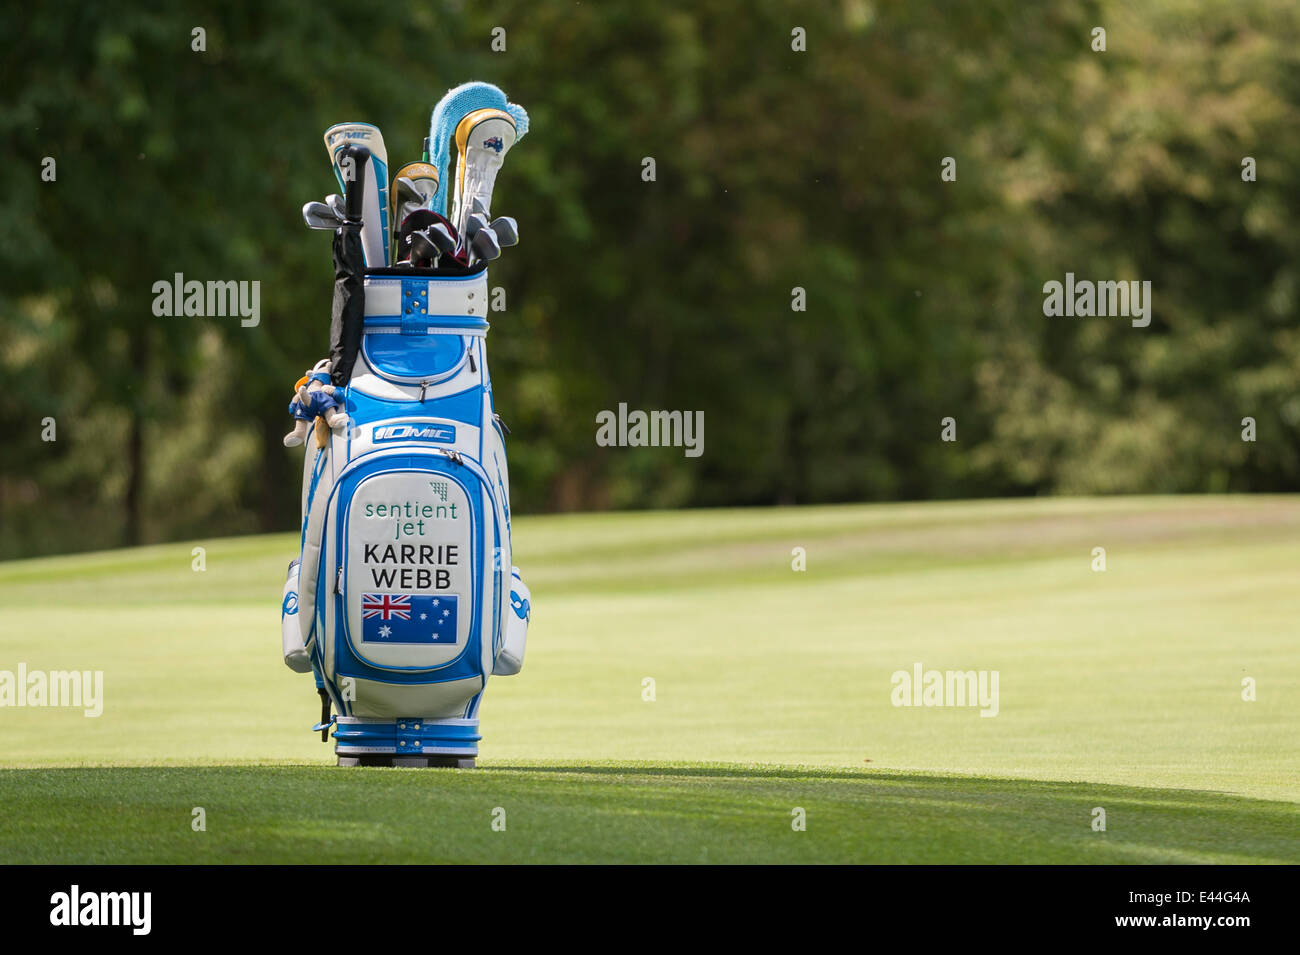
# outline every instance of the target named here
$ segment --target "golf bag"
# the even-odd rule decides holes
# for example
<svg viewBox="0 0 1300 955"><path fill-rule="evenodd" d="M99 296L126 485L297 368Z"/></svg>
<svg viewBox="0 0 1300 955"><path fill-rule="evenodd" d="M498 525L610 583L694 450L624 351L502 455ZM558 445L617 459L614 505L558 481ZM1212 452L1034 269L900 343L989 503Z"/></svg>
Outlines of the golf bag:
<svg viewBox="0 0 1300 955"><path fill-rule="evenodd" d="M303 473L301 551L286 580L282 618L284 660L293 670L313 673L327 708L318 731L333 726L339 763L463 764L477 755L479 706L488 675L517 673L522 665L530 612L530 594L512 564L509 489L503 425L495 409L485 353L488 286L485 268L457 275L432 275L428 270L355 268L357 235L340 228L336 241L335 339L349 355L332 365L336 395L347 416L346 428L331 430L318 418L315 441L307 439Z"/></svg>

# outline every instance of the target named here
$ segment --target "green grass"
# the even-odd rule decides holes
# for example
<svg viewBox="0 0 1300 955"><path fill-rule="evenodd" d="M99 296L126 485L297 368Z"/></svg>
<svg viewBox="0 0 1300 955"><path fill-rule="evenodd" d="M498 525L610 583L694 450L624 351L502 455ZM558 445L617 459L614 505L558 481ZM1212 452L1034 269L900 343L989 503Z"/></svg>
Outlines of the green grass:
<svg viewBox="0 0 1300 955"><path fill-rule="evenodd" d="M172 863L308 862L335 863L673 862L1086 863L1210 862L1231 863L1295 861L1295 815L1293 805L1211 793L827 768L791 768L698 763L688 766L535 764L447 772L290 767L57 769L4 772L0 780L8 805L0 829L7 862ZM1092 807L1108 808L1107 832L1095 833L1088 826ZM806 811L807 831L792 830L793 808ZM206 813L206 832L191 829L195 806ZM504 832L491 826L497 808L504 809Z"/></svg>
<svg viewBox="0 0 1300 955"><path fill-rule="evenodd" d="M1300 657L1296 649L1300 497L1206 497L1020 501L568 516L518 520L515 556L535 594L528 660L520 677L492 679L482 710L481 769L466 771L340 770L309 727L318 714L310 678L290 673L279 660L278 612L284 567L297 548L291 535L200 542L0 564L0 669L103 669L106 707L98 720L70 710L0 708L0 857L16 861L799 861L1300 862ZM927 668L1000 671L999 715L989 720L973 709L893 707L889 676L918 662ZM191 807L207 809L208 832L190 832ZM807 572L791 571L791 548L807 549ZM1106 547L1108 570L1092 572L1092 548ZM191 570L191 547L206 547L206 571ZM807 832L790 830L794 806L807 810ZM1107 832L1091 830L1091 809L1106 809ZM491 830L491 810L506 809L507 831ZM1244 677L1257 681L1257 700L1241 700ZM655 679L656 701L641 699L645 677Z"/></svg>

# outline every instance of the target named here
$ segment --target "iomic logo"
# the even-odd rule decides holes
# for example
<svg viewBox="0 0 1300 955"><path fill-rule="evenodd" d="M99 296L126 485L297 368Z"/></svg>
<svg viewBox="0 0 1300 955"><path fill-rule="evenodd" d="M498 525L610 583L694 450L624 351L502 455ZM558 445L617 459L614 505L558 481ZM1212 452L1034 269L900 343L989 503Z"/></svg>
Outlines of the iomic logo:
<svg viewBox="0 0 1300 955"><path fill-rule="evenodd" d="M399 424L395 425L376 426L373 430L372 437L374 442L397 441L430 441L444 443L454 443L456 435L454 426L445 425L409 425Z"/></svg>

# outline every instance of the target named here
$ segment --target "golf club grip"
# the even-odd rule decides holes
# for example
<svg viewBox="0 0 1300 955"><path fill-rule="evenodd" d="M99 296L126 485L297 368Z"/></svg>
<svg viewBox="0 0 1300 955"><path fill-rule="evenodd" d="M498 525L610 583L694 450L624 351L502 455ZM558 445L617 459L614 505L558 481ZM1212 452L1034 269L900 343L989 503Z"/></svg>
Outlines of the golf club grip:
<svg viewBox="0 0 1300 955"><path fill-rule="evenodd" d="M371 153L369 147L357 145L348 145L343 148L343 155L352 159L353 180L346 182L345 211L349 222L361 222L363 218L365 173L366 165L369 161Z"/></svg>

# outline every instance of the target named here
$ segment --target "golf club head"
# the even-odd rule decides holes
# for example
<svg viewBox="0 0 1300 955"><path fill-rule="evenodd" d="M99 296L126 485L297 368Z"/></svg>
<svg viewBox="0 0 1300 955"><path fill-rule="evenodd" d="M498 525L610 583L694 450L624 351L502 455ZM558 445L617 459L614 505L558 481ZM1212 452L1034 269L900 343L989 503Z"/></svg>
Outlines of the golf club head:
<svg viewBox="0 0 1300 955"><path fill-rule="evenodd" d="M407 199L417 199L420 195L416 188L415 183L408 177L399 176L394 181L394 191L398 199L399 203Z"/></svg>
<svg viewBox="0 0 1300 955"><path fill-rule="evenodd" d="M394 180L393 190L394 202L394 221L400 224L411 212L423 207L424 201L423 197L415 182L409 178L400 176Z"/></svg>
<svg viewBox="0 0 1300 955"><path fill-rule="evenodd" d="M501 255L501 246L494 231L489 228L481 228L476 230L471 240L471 248L473 255L471 265L475 261L492 261Z"/></svg>
<svg viewBox="0 0 1300 955"><path fill-rule="evenodd" d="M487 228L489 224L487 216L481 213L473 213L467 218L464 237L467 243L471 243L477 233L481 230Z"/></svg>
<svg viewBox="0 0 1300 955"><path fill-rule="evenodd" d="M477 196L472 201L470 210L471 214L481 214L485 216L489 214L488 210L481 198Z"/></svg>
<svg viewBox="0 0 1300 955"><path fill-rule="evenodd" d="M344 201L341 195L335 194L328 195L325 201L337 218L341 221L346 218L346 213Z"/></svg>
<svg viewBox="0 0 1300 955"><path fill-rule="evenodd" d="M510 247L518 244L519 238L517 222L513 217L500 217L490 223L490 228L496 235L501 247Z"/></svg>
<svg viewBox="0 0 1300 955"><path fill-rule="evenodd" d="M411 232L410 239L410 262L417 267L433 267L441 253L440 249L429 236L429 230Z"/></svg>
<svg viewBox="0 0 1300 955"><path fill-rule="evenodd" d="M456 240L448 226L442 223L435 223L426 230L428 238L438 249L441 254L449 254L454 252L456 245Z"/></svg>
<svg viewBox="0 0 1300 955"><path fill-rule="evenodd" d="M302 209L303 220L308 227L315 230L336 230L343 222L337 217L329 206L319 201L305 203Z"/></svg>
<svg viewBox="0 0 1300 955"><path fill-rule="evenodd" d="M433 244L435 250L434 254L445 254L455 249L455 233L445 217L426 209L421 209L409 213L401 222L396 234L396 243L395 260L400 261L409 258L419 265L419 254L414 251L412 239L416 233L422 233L424 242ZM421 245L427 259L429 255L428 245Z"/></svg>

